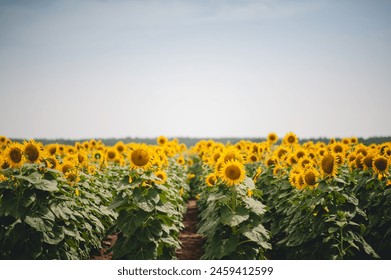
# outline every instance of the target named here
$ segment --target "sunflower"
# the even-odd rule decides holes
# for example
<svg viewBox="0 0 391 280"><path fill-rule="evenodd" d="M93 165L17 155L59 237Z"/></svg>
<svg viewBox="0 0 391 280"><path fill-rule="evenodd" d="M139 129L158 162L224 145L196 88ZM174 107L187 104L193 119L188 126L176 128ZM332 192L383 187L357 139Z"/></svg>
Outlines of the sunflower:
<svg viewBox="0 0 391 280"><path fill-rule="evenodd" d="M329 153L328 153L323 156L323 157L320 164L321 170L322 172L325 176L336 177L338 169L338 161L336 157Z"/></svg>
<svg viewBox="0 0 391 280"><path fill-rule="evenodd" d="M331 144L328 146L329 150L333 153L345 153L346 147L343 143L338 142L334 142L336 143Z"/></svg>
<svg viewBox="0 0 391 280"><path fill-rule="evenodd" d="M307 153L305 149L301 148L300 148L296 150L295 153L296 158L299 160L302 158L307 156Z"/></svg>
<svg viewBox="0 0 391 280"><path fill-rule="evenodd" d="M71 160L63 160L65 161L58 166L59 171L60 171L64 174L66 174L71 171L75 169L76 165L76 162Z"/></svg>
<svg viewBox="0 0 391 280"><path fill-rule="evenodd" d="M94 151L92 154L92 160L100 164L104 161L104 153L102 151L96 150L98 151Z"/></svg>
<svg viewBox="0 0 391 280"><path fill-rule="evenodd" d="M67 180L72 186L76 184L80 181L80 178L78 173L77 170L73 169L74 170L71 170L66 173L65 172L65 177Z"/></svg>
<svg viewBox="0 0 391 280"><path fill-rule="evenodd" d="M212 158L215 164L216 163L217 163L221 156L221 151L219 150L217 150L213 152Z"/></svg>
<svg viewBox="0 0 391 280"><path fill-rule="evenodd" d="M43 149L42 144L37 142L33 140L28 140L30 141L24 141L23 148L23 152L28 162L33 163L39 163L41 158L43 154Z"/></svg>
<svg viewBox="0 0 391 280"><path fill-rule="evenodd" d="M307 187L308 187L311 189L316 188L318 184L317 181L319 178L319 172L314 168L307 168L303 170L304 181L305 183Z"/></svg>
<svg viewBox="0 0 391 280"><path fill-rule="evenodd" d="M277 158L273 156L269 158L266 162L267 167L270 167L277 164Z"/></svg>
<svg viewBox="0 0 391 280"><path fill-rule="evenodd" d="M298 143L298 137L292 132L287 133L284 137L283 142L287 145L292 145Z"/></svg>
<svg viewBox="0 0 391 280"><path fill-rule="evenodd" d="M365 156L361 153L358 153L354 161L355 163L356 168L360 169L364 169L363 161L364 157Z"/></svg>
<svg viewBox="0 0 391 280"><path fill-rule="evenodd" d="M259 161L258 156L255 154L251 154L247 156L247 163L254 163L258 161Z"/></svg>
<svg viewBox="0 0 391 280"><path fill-rule="evenodd" d="M276 143L278 141L278 137L276 133L272 132L270 133L269 133L267 137L267 141L272 144Z"/></svg>
<svg viewBox="0 0 391 280"><path fill-rule="evenodd" d="M54 156L56 153L58 149L58 144L49 144L45 146L45 149L48 155L49 154L50 156Z"/></svg>
<svg viewBox="0 0 391 280"><path fill-rule="evenodd" d="M363 168L364 170L368 170L372 168L373 160L375 156L374 154L369 154L363 158L362 161Z"/></svg>
<svg viewBox="0 0 391 280"><path fill-rule="evenodd" d="M57 169L59 165L59 164L55 157L50 157L52 156L45 158L44 162L45 162L46 167L52 169Z"/></svg>
<svg viewBox="0 0 391 280"><path fill-rule="evenodd" d="M217 181L217 178L215 173L212 173L208 175L205 180L206 184L211 187L215 185Z"/></svg>
<svg viewBox="0 0 391 280"><path fill-rule="evenodd" d="M7 141L8 139L4 136L0 136L0 151L6 147L7 145Z"/></svg>
<svg viewBox="0 0 391 280"><path fill-rule="evenodd" d="M297 182L298 184L298 177L300 173L301 172L297 172L293 169L292 169L289 174L289 181L291 185L292 186L297 188L298 187Z"/></svg>
<svg viewBox="0 0 391 280"><path fill-rule="evenodd" d="M280 159L281 159L286 155L288 154L288 150L284 147L280 146L275 152L276 156Z"/></svg>
<svg viewBox="0 0 391 280"><path fill-rule="evenodd" d="M159 136L156 140L157 144L160 146L164 146L168 141L167 137L163 136Z"/></svg>
<svg viewBox="0 0 391 280"><path fill-rule="evenodd" d="M177 157L177 161L176 159L177 163L179 163L180 165L184 165L186 161L184 159L181 155L178 159Z"/></svg>
<svg viewBox="0 0 391 280"><path fill-rule="evenodd" d="M130 152L129 157L130 165L132 169L136 169L140 168L146 170L150 169L152 165L153 161L153 155L150 147L149 147L145 144L140 144L132 151Z"/></svg>
<svg viewBox="0 0 391 280"><path fill-rule="evenodd" d="M80 165L85 166L87 166L88 162L88 158L86 152L83 150L79 150L78 154L77 155L77 159Z"/></svg>
<svg viewBox="0 0 391 280"><path fill-rule="evenodd" d="M243 157L236 148L229 147L221 154L221 158L222 158L224 162L226 162L230 160L234 160L234 159L240 162L244 162Z"/></svg>
<svg viewBox="0 0 391 280"><path fill-rule="evenodd" d="M25 159L23 155L23 148L21 144L14 142L13 142L3 151L2 156L3 156L5 160L11 168L15 168L19 167L23 165L25 161Z"/></svg>
<svg viewBox="0 0 391 280"><path fill-rule="evenodd" d="M368 152L367 147L362 144L360 144L356 146L355 150L356 154L357 154L361 153L364 157L368 155Z"/></svg>
<svg viewBox="0 0 391 280"><path fill-rule="evenodd" d="M300 159L298 163L301 168L306 168L308 166L313 166L314 164L312 160L308 157L304 157L300 158Z"/></svg>
<svg viewBox="0 0 391 280"><path fill-rule="evenodd" d="M154 173L157 178L158 176L159 180L157 183L164 184L165 184L167 179L167 175L165 171L161 170L158 171Z"/></svg>
<svg viewBox="0 0 391 280"><path fill-rule="evenodd" d="M3 170L8 169L10 166L6 160L5 158L0 157L0 169Z"/></svg>
<svg viewBox="0 0 391 280"><path fill-rule="evenodd" d="M245 178L245 171L244 166L242 163L235 159L227 161L223 164L219 173L219 176L222 180L225 183L229 186L233 186L238 184L242 182Z"/></svg>
<svg viewBox="0 0 391 280"><path fill-rule="evenodd" d="M379 178L380 179L389 175L389 161L386 157L379 155L378 155L373 158L372 167L376 175L377 174Z"/></svg>
<svg viewBox="0 0 391 280"><path fill-rule="evenodd" d="M256 170L255 174L253 178L254 182L257 181L257 180L261 174L263 170L261 170L263 169L259 166Z"/></svg>
<svg viewBox="0 0 391 280"><path fill-rule="evenodd" d="M112 162L116 161L119 157L117 149L113 148L108 148L106 152L106 157L107 161L111 161Z"/></svg>
<svg viewBox="0 0 391 280"><path fill-rule="evenodd" d="M8 178L2 174L0 172L0 182L4 182L4 181L8 180Z"/></svg>
<svg viewBox="0 0 391 280"><path fill-rule="evenodd" d="M120 141L116 143L115 146L116 150L121 154L125 152L125 143L124 145L123 141Z"/></svg>

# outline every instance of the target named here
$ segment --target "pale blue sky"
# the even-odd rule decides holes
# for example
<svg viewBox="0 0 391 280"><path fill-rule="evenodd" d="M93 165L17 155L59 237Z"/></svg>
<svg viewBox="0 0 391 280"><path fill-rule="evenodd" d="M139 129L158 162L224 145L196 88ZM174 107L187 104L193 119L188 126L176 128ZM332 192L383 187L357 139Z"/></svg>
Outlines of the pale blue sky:
<svg viewBox="0 0 391 280"><path fill-rule="evenodd" d="M391 136L391 130L391 1L315 1L229 0L191 1L157 0L111 1L97 0L75 1L0 1L0 135L29 138L155 137L159 135L201 137L264 137L272 130L281 136L292 130L301 137Z"/></svg>

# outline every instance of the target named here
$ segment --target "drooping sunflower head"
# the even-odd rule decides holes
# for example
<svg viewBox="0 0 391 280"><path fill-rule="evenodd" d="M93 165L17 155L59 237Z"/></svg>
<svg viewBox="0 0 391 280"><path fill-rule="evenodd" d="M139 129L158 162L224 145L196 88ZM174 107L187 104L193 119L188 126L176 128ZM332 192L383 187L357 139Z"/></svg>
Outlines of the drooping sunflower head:
<svg viewBox="0 0 391 280"><path fill-rule="evenodd" d="M131 151L129 155L129 159L130 165L132 169L140 169L147 170L151 168L153 161L153 152L150 147L149 147L145 144L141 144L137 146Z"/></svg>
<svg viewBox="0 0 391 280"><path fill-rule="evenodd" d="M329 153L328 153L323 156L323 157L320 164L321 170L324 175L328 177L336 177L338 169L338 161L336 157Z"/></svg>
<svg viewBox="0 0 391 280"><path fill-rule="evenodd" d="M45 149L48 155L50 156L54 156L56 153L58 149L58 145L56 144L49 144L45 146Z"/></svg>
<svg viewBox="0 0 391 280"><path fill-rule="evenodd" d="M284 147L280 146L276 151L275 153L278 158L281 159L286 155L288 154L288 150Z"/></svg>
<svg viewBox="0 0 391 280"><path fill-rule="evenodd" d="M292 132L290 132L286 134L283 139L283 143L287 145L293 145L298 143L298 137Z"/></svg>
<svg viewBox="0 0 391 280"><path fill-rule="evenodd" d="M270 132L267 137L267 141L272 144L277 142L278 141L278 137L276 133L272 132Z"/></svg>
<svg viewBox="0 0 391 280"><path fill-rule="evenodd" d="M375 156L375 155L371 153L369 154L362 159L362 163L363 167L364 170L368 170L372 168L373 160Z"/></svg>
<svg viewBox="0 0 391 280"><path fill-rule="evenodd" d="M378 155L373 158L372 167L375 173L381 176L387 175L389 170L389 161L386 157L379 155Z"/></svg>
<svg viewBox="0 0 391 280"><path fill-rule="evenodd" d="M356 156L355 161L354 159L355 165L355 167L359 169L363 169L364 167L363 163L364 155L362 153L358 153Z"/></svg>
<svg viewBox="0 0 391 280"><path fill-rule="evenodd" d="M276 165L277 163L278 162L276 157L273 156L271 157L266 160L266 166L269 167Z"/></svg>
<svg viewBox="0 0 391 280"><path fill-rule="evenodd" d="M28 140L30 141L24 141L23 148L23 153L25 156L27 161L31 163L39 163L41 158L43 154L43 149L42 144L37 142L33 140Z"/></svg>
<svg viewBox="0 0 391 280"><path fill-rule="evenodd" d="M58 169L59 164L55 157L49 156L50 157L46 157L44 160L46 167L52 169Z"/></svg>
<svg viewBox="0 0 391 280"><path fill-rule="evenodd" d="M205 181L207 185L208 186L212 187L216 184L217 180L216 174L214 173L209 174L206 178Z"/></svg>
<svg viewBox="0 0 391 280"><path fill-rule="evenodd" d="M63 160L65 161L61 163L58 168L59 168L60 171L64 174L66 174L71 171L75 169L77 164L75 161L69 160Z"/></svg>
<svg viewBox="0 0 391 280"><path fill-rule="evenodd" d="M70 184L73 185L77 184L80 180L80 178L77 170L74 169L70 171L66 173L65 172L65 177Z"/></svg>
<svg viewBox="0 0 391 280"><path fill-rule="evenodd" d="M245 178L245 171L244 166L242 163L235 159L227 161L223 164L219 173L219 177L223 182L229 186L232 186L240 184Z"/></svg>
<svg viewBox="0 0 391 280"><path fill-rule="evenodd" d="M11 168L16 168L21 166L24 164L25 160L23 153L23 147L20 143L13 142L12 143L8 145L6 149L3 151L2 156L3 156L5 160Z"/></svg>

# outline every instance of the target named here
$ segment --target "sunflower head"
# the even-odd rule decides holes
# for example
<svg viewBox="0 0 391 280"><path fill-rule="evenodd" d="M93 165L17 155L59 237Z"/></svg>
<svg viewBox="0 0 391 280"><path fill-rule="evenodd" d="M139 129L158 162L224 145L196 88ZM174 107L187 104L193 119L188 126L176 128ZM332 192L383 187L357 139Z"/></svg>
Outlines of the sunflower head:
<svg viewBox="0 0 391 280"><path fill-rule="evenodd" d="M372 167L375 173L379 175L380 178L389 174L389 161L386 157L379 155L378 155L373 158Z"/></svg>
<svg viewBox="0 0 391 280"><path fill-rule="evenodd" d="M168 141L167 137L163 136L159 136L156 141L159 146L163 146L168 143Z"/></svg>
<svg viewBox="0 0 391 280"><path fill-rule="evenodd" d="M245 178L245 171L244 166L242 163L235 159L231 160L229 160L223 164L219 173L219 176L221 180L229 186L233 186L241 183Z"/></svg>
<svg viewBox="0 0 391 280"><path fill-rule="evenodd" d="M129 157L130 165L132 169L140 169L147 170L151 168L153 161L153 152L150 147L149 147L145 144L140 144L142 145L138 145L135 149L130 152Z"/></svg>
<svg viewBox="0 0 391 280"><path fill-rule="evenodd" d="M117 152L121 154L125 152L125 143L124 145L123 141L120 141L115 144L115 148L117 151Z"/></svg>
<svg viewBox="0 0 391 280"><path fill-rule="evenodd" d="M363 168L364 170L368 170L372 168L373 160L375 156L374 154L369 154L363 158L362 161Z"/></svg>
<svg viewBox="0 0 391 280"><path fill-rule="evenodd" d="M324 155L321 161L320 165L322 173L326 176L332 177L336 177L338 168L338 161L336 157L329 153L328 153Z"/></svg>
<svg viewBox="0 0 391 280"><path fill-rule="evenodd" d="M74 161L70 160L66 160L58 167L61 172L66 175L69 172L74 170L76 166L76 163Z"/></svg>
<svg viewBox="0 0 391 280"><path fill-rule="evenodd" d="M7 163L11 168L15 168L19 167L23 165L25 161L25 158L23 154L23 147L20 143L13 142L12 143L8 145L6 149L3 151L2 155Z"/></svg>
<svg viewBox="0 0 391 280"><path fill-rule="evenodd" d="M278 137L276 133L272 132L270 132L267 137L267 141L270 143L272 143L272 144L277 142L278 141Z"/></svg>
<svg viewBox="0 0 391 280"><path fill-rule="evenodd" d="M284 137L283 142L287 145L293 145L298 143L298 137L292 132L287 133Z"/></svg>
<svg viewBox="0 0 391 280"><path fill-rule="evenodd" d="M318 186L317 180L319 179L319 172L314 168L308 168L303 171L304 181L307 187L308 187L312 189Z"/></svg>
<svg viewBox="0 0 391 280"><path fill-rule="evenodd" d="M258 161L259 161L258 156L255 154L251 154L247 156L247 162L250 163L254 163Z"/></svg>
<svg viewBox="0 0 391 280"><path fill-rule="evenodd" d="M167 180L167 175L165 171L161 170L160 170L156 172L155 171L155 176L159 178L159 181L156 183L165 184Z"/></svg>
<svg viewBox="0 0 391 280"><path fill-rule="evenodd" d="M177 161L180 165L184 165L186 161L185 160L181 155L178 159L177 157Z"/></svg>
<svg viewBox="0 0 391 280"><path fill-rule="evenodd" d="M45 158L44 162L45 162L46 167L52 169L58 169L59 164L55 157L54 157L48 156L50 157Z"/></svg>
<svg viewBox="0 0 391 280"><path fill-rule="evenodd" d="M205 180L207 185L208 186L212 187L216 184L217 180L217 178L215 174L213 173L212 173L208 175Z"/></svg>
<svg viewBox="0 0 391 280"><path fill-rule="evenodd" d="M41 156L42 158L43 153L43 149L42 144L38 143L37 142L33 140L28 140L30 141L25 141L23 145L23 152L28 162L33 163L39 163Z"/></svg>
<svg viewBox="0 0 391 280"><path fill-rule="evenodd" d="M115 162L119 157L117 149L113 148L108 148L110 149L107 149L106 153L106 157L107 161Z"/></svg>
<svg viewBox="0 0 391 280"><path fill-rule="evenodd" d="M356 156L354 161L355 163L356 168L360 169L364 169L363 161L364 157L365 156L361 153L358 153Z"/></svg>

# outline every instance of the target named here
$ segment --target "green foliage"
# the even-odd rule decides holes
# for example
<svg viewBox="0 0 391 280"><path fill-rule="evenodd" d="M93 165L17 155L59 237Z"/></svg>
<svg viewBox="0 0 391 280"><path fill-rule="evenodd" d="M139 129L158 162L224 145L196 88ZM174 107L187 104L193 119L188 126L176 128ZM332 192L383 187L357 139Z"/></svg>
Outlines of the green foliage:
<svg viewBox="0 0 391 280"><path fill-rule="evenodd" d="M206 238L205 248L205 253L202 258L205 259L265 259L265 251L272 248L268 242L269 238L269 233L262 224L261 219L267 208L261 202L248 195L248 190L254 190L253 180L247 178L243 184L230 188L223 185L219 185L211 188L205 187L200 199L204 200L200 203L202 206L201 219L198 232Z"/></svg>
<svg viewBox="0 0 391 280"><path fill-rule="evenodd" d="M107 202L111 200L111 192L94 191L97 186L102 187L102 182L89 180L91 183L82 180L78 186L70 186L57 170L44 169L36 164L25 164L23 168L15 170L9 169L4 172L9 179L4 182L0 183L0 258L5 259L89 259L91 250L100 248L102 239L105 235L107 230L115 221L116 214L107 208ZM75 188L79 188L81 195L76 195Z"/></svg>
<svg viewBox="0 0 391 280"><path fill-rule="evenodd" d="M118 212L117 226L119 233L117 241L112 250L114 259L171 259L175 258L175 250L180 248L179 237L179 233L183 226L182 220L186 209L184 197L179 195L182 188L186 187L185 193L189 192L186 183L185 171L173 161L169 170L167 169L168 177L166 184L160 184L156 182L158 178L148 171L142 174L138 174L135 170L131 175L133 179L131 183L125 180L123 180L117 194L110 207Z"/></svg>

